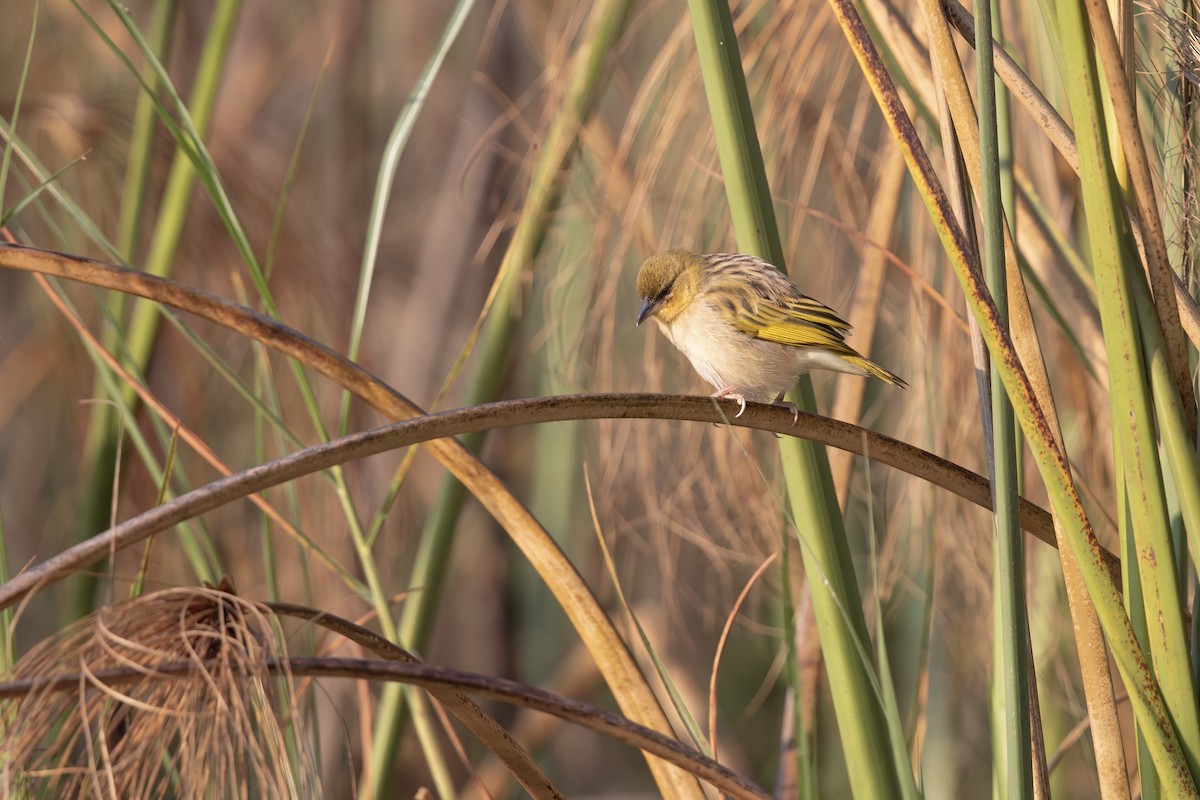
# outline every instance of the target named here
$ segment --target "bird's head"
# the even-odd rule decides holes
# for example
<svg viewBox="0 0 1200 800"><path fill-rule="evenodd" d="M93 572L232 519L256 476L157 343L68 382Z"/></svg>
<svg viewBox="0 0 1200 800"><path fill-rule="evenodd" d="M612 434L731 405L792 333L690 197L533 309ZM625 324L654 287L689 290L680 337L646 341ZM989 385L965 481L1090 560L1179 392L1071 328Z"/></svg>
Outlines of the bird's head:
<svg viewBox="0 0 1200 800"><path fill-rule="evenodd" d="M670 324L688 307L698 294L703 273L703 262L701 256L691 252L677 249L652 256L644 262L640 269L637 280L637 292L642 301L637 320L638 325L651 316L657 317L661 322Z"/></svg>

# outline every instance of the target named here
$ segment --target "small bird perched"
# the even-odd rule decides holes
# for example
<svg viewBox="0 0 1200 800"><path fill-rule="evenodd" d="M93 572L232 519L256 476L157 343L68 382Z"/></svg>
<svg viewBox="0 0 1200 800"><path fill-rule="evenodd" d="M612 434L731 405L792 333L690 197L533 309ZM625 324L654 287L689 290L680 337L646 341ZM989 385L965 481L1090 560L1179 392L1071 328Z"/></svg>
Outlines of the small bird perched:
<svg viewBox="0 0 1200 800"><path fill-rule="evenodd" d="M671 342L687 357L700 376L718 389L712 397L736 399L740 407L737 417L744 413L747 401L770 402L786 406L799 418L794 404L780 402L799 376L816 368L875 378L905 388L904 380L864 357L844 342L851 326L825 305L804 295L781 271L759 257L743 254L700 254L678 249L649 257L640 268L636 288L642 301L636 324L652 316Z"/></svg>

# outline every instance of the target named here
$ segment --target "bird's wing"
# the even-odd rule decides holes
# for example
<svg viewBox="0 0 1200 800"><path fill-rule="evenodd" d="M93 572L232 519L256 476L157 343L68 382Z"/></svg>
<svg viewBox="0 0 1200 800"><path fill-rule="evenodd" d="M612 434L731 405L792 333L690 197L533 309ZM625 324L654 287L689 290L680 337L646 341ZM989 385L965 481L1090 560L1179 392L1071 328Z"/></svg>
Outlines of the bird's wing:
<svg viewBox="0 0 1200 800"><path fill-rule="evenodd" d="M839 351L843 349L845 337L851 326L843 320L830 308L811 298L801 295L793 298L783 298L775 302L759 300L750 307L738 309L734 316L735 326L754 337L783 344L801 347L821 347Z"/></svg>

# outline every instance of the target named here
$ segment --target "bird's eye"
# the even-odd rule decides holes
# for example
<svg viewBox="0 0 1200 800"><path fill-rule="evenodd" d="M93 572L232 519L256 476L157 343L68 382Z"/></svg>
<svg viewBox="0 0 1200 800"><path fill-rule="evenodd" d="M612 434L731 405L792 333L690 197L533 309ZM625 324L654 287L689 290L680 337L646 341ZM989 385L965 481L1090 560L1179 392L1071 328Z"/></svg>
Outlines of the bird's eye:
<svg viewBox="0 0 1200 800"><path fill-rule="evenodd" d="M665 299L672 289L675 282L669 284L656 296L655 301L659 302Z"/></svg>

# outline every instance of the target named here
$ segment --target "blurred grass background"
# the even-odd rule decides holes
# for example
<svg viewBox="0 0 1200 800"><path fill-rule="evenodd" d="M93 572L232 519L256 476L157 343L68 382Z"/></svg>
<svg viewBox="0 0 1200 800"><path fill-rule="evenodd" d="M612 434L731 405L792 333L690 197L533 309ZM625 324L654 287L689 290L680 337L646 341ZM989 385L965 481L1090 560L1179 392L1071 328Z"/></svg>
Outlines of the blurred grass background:
<svg viewBox="0 0 1200 800"><path fill-rule="evenodd" d="M505 314L515 323L511 344L496 354L481 347L455 369L515 234L555 119L568 104L572 65L590 35L590 4L517 0L475 4L435 78L399 160L382 227L356 361L426 409L462 406L487 367L499 398L596 391L708 392L658 331L634 328L633 275L646 255L674 246L706 252L736 249L688 12L679 2L631 3L596 80L594 110L572 130L578 146L553 177L558 194L537 216L545 237L513 269ZM910 381L908 392L826 375L813 376L819 410L873 428L987 475L965 303L933 229L831 10L823 2L739 0L731 6L790 275L857 326L852 345ZM233 13L205 142L286 323L340 352L350 352L364 249L384 147L454 10L451 2L178 3L163 64L185 103L202 71L213 19ZM776 440L764 433L690 423L614 420L511 429L488 435L480 452L558 541L608 608L617 608L586 502L585 468L621 586L692 711L702 717L713 651L738 592L784 537L788 519ZM927 797L982 796L992 791L992 515L901 473L832 453L848 533L871 620L876 600L910 752ZM116 240L131 162L147 157L146 203L125 261L140 268L167 222L161 205L177 144L162 124L142 149L130 152L140 86L83 12L141 69L136 43L106 2L18 1L8 6L0 33L0 109L27 158L37 158L79 214L45 191L7 223L18 241L115 262L79 218ZM106 495L117 454L85 446L117 413L82 401L110 394L77 335L26 274L0 270L0 512L10 573L107 527ZM1024 203L1015 227L1024 265L1041 283L1032 304L1074 474L1101 542L1119 553L1107 374L1075 176L1027 113L1012 113L1012 158ZM600 680L548 591L488 516L467 500L422 653L429 662L520 680L608 704ZM145 579L150 590L230 575L242 597L303 602L350 619L371 619L372 600L314 561L250 505L239 502L154 542ZM766 787L775 784L787 683L782 573L770 569L735 620L719 678L720 758ZM234 470L295 448L174 325L162 325L143 378L151 391ZM1056 552L1036 541L1028 546L1029 622L1049 754L1086 715ZM266 494L299 529L362 578L352 527L370 524L406 455L401 451L346 465L342 484L315 476ZM1160 176L1176 177L1193 150L1176 58L1194 35L1176 8L1153 4L1132 21L1138 85ZM533 751L567 796L638 796L657 791L636 752L593 734L542 722ZM379 586L398 618L415 590L412 567L446 475L436 461L417 453L370 549ZM191 181L170 276L219 295L264 307L222 214L198 182ZM370 741L379 688L330 680L306 701L320 725L320 776L327 796L352 796ZM286 361L222 329L183 318L303 444L321 440ZM92 583L78 578L38 593L14 630L17 654L130 586L143 553L134 547ZM148 448L123 447L113 517L121 521L155 504L172 435L143 409L120 425L145 435ZM1034 4L1000 2L1006 48L1069 120L1052 40ZM944 163L927 67L904 52L874 5L888 56L939 171ZM812 735L821 797L849 793L827 686L818 687ZM91 330L121 353L128 305L81 286L63 288ZM1195 205L1160 177L1177 271L1193 282ZM1055 797L1096 797L1097 779L1086 737L1066 749L1051 778ZM428 759L406 728L388 771L397 796L432 782ZM218 476L190 447L180 446L172 462L171 489L178 494ZM10 210L44 180L18 155L0 204ZM341 391L316 378L315 403L328 431L337 431ZM131 0L128 14L144 33L162 5ZM379 413L352 404L349 431L384 423ZM1023 494L1044 507L1047 497L1029 460ZM920 48L928 38L914 2L907 13ZM475 791L467 771L452 758L453 784ZM798 637L811 646L816 632L797 615ZM293 655L315 646L296 633Z"/></svg>

